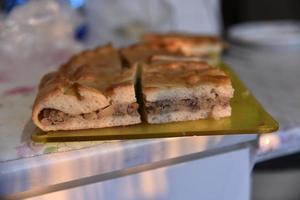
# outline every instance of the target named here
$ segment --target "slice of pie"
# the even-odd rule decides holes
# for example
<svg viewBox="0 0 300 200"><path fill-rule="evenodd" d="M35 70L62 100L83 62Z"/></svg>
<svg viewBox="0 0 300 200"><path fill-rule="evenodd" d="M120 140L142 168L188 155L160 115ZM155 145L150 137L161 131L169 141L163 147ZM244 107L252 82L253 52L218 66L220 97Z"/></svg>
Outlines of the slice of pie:
<svg viewBox="0 0 300 200"><path fill-rule="evenodd" d="M220 55L225 47L226 47L225 43L216 37L212 36L204 35L197 35L184 33L174 33L170 33L162 34L158 34L152 33L143 35L141 39L144 43L155 45L169 52L180 54L187 57L199 57L203 60L208 61L211 63L216 63L219 61Z"/></svg>
<svg viewBox="0 0 300 200"><path fill-rule="evenodd" d="M86 129L136 124L141 122L135 95L135 91L134 86L136 78L136 67L128 69L122 69L120 58L117 51L111 45L107 45L96 49L83 52L73 57L64 65L60 67L58 71L45 75L41 81L38 94L33 107L32 118L33 122L40 128L45 131Z"/></svg>
<svg viewBox="0 0 300 200"><path fill-rule="evenodd" d="M231 111L230 100L233 96L234 90L231 84L230 78L222 71L218 68L210 66L204 62L183 62L175 61L171 62L148 64L144 64L142 71L141 80L144 105L144 112L148 123L164 123L178 121L183 121L201 119L210 117L215 118L226 117L231 115Z"/></svg>

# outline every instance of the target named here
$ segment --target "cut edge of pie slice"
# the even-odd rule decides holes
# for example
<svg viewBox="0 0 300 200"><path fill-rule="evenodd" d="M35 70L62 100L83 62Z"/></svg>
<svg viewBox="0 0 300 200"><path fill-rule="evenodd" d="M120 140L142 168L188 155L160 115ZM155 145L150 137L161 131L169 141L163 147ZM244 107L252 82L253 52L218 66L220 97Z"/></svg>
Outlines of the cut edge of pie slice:
<svg viewBox="0 0 300 200"><path fill-rule="evenodd" d="M121 69L120 59L117 51L111 45L107 45L96 49L83 52L71 58L71 60L61 67L55 72L45 75L42 79L39 87L39 91L33 107L32 120L38 127L44 131L69 130L109 127L136 124L141 122L135 95L135 86L137 69L135 67L128 69Z"/></svg>
<svg viewBox="0 0 300 200"><path fill-rule="evenodd" d="M204 62L184 62L174 61L174 62L150 64L144 64L142 70L141 81L144 105L143 109L148 123L166 123L170 122L194 120L208 118L216 118L227 117L231 115L231 111L230 100L233 96L234 90L231 84L230 78L222 71L218 68L212 67Z"/></svg>

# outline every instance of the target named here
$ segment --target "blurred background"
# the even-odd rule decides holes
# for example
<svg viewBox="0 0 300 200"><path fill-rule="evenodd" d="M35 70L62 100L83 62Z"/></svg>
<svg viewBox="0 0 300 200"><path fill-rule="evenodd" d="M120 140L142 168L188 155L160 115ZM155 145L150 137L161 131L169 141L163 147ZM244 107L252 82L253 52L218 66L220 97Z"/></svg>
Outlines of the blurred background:
<svg viewBox="0 0 300 200"><path fill-rule="evenodd" d="M230 43L230 48L224 58L230 61L234 58L244 64L236 69L242 76L250 88L261 88L255 82L255 78L248 78L249 74L255 75L258 80L267 78L258 76L262 70L266 70L264 74L269 78L275 80L279 85L273 84L268 86L268 81L263 82L271 89L267 91L253 90L257 96L268 109L281 123L281 130L277 133L260 137L258 150L253 175L252 199L300 199L299 186L300 182L300 142L299 89L294 87L298 84L299 69L300 29L300 0L200 0L95 0L0 0L0 81L3 87L6 83L6 79L18 78L19 83L31 81L30 85L37 85L38 79L28 79L28 77L39 77L47 71L53 70L73 54L85 48L89 48L110 42L119 47L133 43L137 40L140 34L151 31L156 32L177 31L216 35L222 38ZM281 91L289 91L293 96L287 95ZM282 54L286 57L278 59ZM281 87L280 91L275 89Z"/></svg>

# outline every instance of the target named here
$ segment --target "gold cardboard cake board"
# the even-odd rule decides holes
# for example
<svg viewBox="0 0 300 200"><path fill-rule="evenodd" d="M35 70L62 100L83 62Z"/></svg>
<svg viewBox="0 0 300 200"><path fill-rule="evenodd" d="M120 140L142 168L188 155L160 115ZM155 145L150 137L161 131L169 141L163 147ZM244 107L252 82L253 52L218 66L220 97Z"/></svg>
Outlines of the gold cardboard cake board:
<svg viewBox="0 0 300 200"><path fill-rule="evenodd" d="M256 134L269 133L278 130L279 126L277 122L264 109L233 71L229 67L221 63L220 68L226 72L230 77L235 90L233 99L231 100L232 112L231 117L217 119L204 119L192 121L178 122L163 124L148 124L144 122L140 124L121 127L117 127L94 129L70 131L56 131L44 132L37 128L35 132L32 135L32 140L36 142L55 142L76 141L99 140L109 140L132 139L159 138L168 137L214 135L245 134Z"/></svg>

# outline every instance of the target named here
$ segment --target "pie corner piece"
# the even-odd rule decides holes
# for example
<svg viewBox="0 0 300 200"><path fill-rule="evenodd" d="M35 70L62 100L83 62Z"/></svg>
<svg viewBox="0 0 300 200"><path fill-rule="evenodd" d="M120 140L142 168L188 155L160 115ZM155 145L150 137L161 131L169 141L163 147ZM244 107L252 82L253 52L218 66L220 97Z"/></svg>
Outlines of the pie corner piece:
<svg viewBox="0 0 300 200"><path fill-rule="evenodd" d="M148 33L141 36L141 41L145 43L149 43L158 45L170 51L175 51L180 52L186 56L197 56L206 55L207 53L218 54L222 52L224 48L227 48L227 44L217 37L210 35L197 35L189 33L170 32L164 34Z"/></svg>
<svg viewBox="0 0 300 200"><path fill-rule="evenodd" d="M117 56L117 51L110 46L104 46L93 50L85 51L71 58L69 62L58 69L58 71L45 75L42 79L40 84L39 91L34 104L32 114L32 120L38 127L44 131L71 130L98 128L136 124L141 122L140 116L138 112L138 105L136 100L134 87L136 76L136 68L125 69L121 69L119 58Z"/></svg>
<svg viewBox="0 0 300 200"><path fill-rule="evenodd" d="M211 118L231 117L231 111L230 100L233 96L234 90L231 84L230 78L222 71L218 68L212 67L203 62L175 62L154 64L150 64L143 67L142 76L142 89L144 101L144 112L148 123L163 123Z"/></svg>

